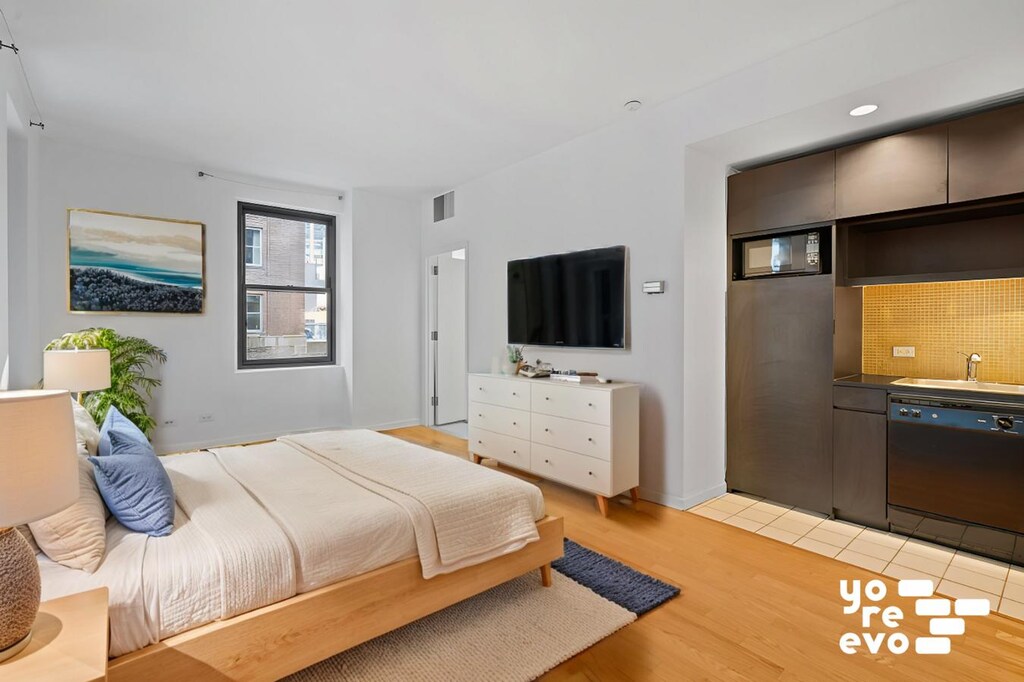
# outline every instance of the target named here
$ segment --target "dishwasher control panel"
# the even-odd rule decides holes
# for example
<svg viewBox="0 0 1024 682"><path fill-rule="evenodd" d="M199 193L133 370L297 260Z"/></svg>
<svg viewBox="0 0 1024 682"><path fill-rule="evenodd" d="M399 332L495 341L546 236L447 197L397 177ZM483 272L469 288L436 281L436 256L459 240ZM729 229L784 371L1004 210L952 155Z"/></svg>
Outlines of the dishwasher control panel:
<svg viewBox="0 0 1024 682"><path fill-rule="evenodd" d="M963 401L913 396L890 395L889 416L890 421L917 423L924 425L1002 433L1024 436L1024 406L1011 404L980 401Z"/></svg>

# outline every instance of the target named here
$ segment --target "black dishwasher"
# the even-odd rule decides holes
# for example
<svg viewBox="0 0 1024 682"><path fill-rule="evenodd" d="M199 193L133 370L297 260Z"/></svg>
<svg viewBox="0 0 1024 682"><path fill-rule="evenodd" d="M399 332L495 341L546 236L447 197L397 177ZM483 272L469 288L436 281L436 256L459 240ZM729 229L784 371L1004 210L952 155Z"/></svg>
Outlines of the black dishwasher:
<svg viewBox="0 0 1024 682"><path fill-rule="evenodd" d="M888 502L894 529L1006 559L1019 559L1024 531L1024 405L1019 404L907 395L890 395L888 415ZM917 533L918 526L931 527L930 533Z"/></svg>

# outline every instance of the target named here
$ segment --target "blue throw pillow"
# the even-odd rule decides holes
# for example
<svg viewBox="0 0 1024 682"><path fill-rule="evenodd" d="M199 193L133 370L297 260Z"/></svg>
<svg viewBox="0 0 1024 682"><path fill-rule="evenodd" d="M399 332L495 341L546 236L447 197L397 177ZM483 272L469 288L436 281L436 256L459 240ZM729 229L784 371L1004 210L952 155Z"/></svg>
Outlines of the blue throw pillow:
<svg viewBox="0 0 1024 682"><path fill-rule="evenodd" d="M149 442L144 433L132 422L119 411L115 406L110 406L100 429L100 439L98 447L98 456L106 456L111 454L111 443L110 434L115 432L122 436L122 440L128 440L153 452Z"/></svg>
<svg viewBox="0 0 1024 682"><path fill-rule="evenodd" d="M89 458L93 465L98 489L107 506L116 519L128 529L157 537L169 535L173 529L175 506L172 484L163 466L147 442L144 449L133 439L113 430L110 435L110 449L108 455Z"/></svg>

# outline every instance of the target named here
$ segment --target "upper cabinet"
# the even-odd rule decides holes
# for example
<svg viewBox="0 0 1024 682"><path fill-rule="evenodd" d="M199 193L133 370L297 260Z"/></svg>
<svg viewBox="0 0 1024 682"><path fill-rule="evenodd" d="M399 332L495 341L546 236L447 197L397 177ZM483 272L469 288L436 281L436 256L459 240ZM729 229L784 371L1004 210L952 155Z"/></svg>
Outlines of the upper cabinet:
<svg viewBox="0 0 1024 682"><path fill-rule="evenodd" d="M943 204L947 203L947 124L942 124L890 136L838 149L836 153L836 212L838 219Z"/></svg>
<svg viewBox="0 0 1024 682"><path fill-rule="evenodd" d="M732 175L728 179L728 207L727 222L729 235L783 227L830 221L835 218L835 154L832 150L786 161Z"/></svg>
<svg viewBox="0 0 1024 682"><path fill-rule="evenodd" d="M1017 105L953 121L949 125L949 199L951 203L1024 192L1024 105Z"/></svg>

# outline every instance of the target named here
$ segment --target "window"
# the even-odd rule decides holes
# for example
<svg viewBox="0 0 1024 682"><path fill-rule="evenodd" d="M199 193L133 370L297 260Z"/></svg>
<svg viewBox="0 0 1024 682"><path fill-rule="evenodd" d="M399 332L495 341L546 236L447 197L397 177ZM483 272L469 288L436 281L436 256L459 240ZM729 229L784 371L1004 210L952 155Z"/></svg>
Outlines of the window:
<svg viewBox="0 0 1024 682"><path fill-rule="evenodd" d="M252 227L246 226L245 231L245 239L244 250L245 264L248 266L258 267L262 266L262 238L263 230L259 227Z"/></svg>
<svg viewBox="0 0 1024 682"><path fill-rule="evenodd" d="M263 300L264 296L261 294L246 294L246 329L247 333L258 333L263 331Z"/></svg>
<svg viewBox="0 0 1024 682"><path fill-rule="evenodd" d="M334 328L335 220L332 216L239 202L238 368L274 367L334 364Z"/></svg>

